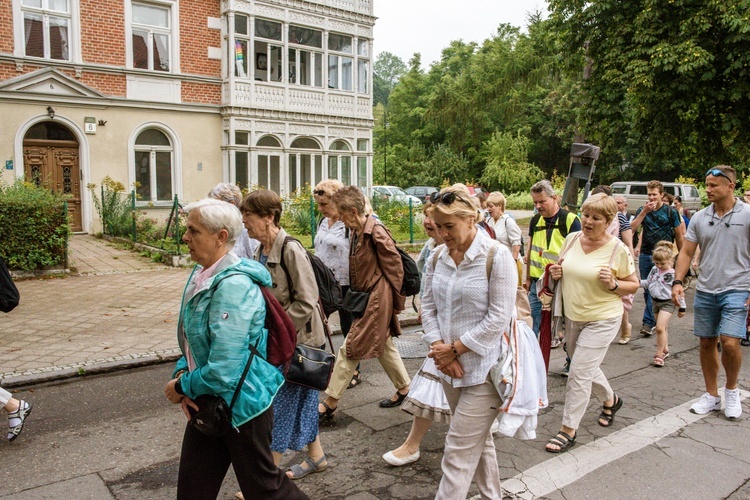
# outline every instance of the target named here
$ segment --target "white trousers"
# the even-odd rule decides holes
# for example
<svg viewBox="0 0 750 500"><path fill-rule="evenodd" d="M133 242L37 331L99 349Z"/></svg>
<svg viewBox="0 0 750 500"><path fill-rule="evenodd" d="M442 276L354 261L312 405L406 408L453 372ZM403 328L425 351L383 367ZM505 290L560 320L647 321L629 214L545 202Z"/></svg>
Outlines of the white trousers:
<svg viewBox="0 0 750 500"><path fill-rule="evenodd" d="M12 397L11 393L5 390L1 387L0 388L0 408L4 407L9 401Z"/></svg>
<svg viewBox="0 0 750 500"><path fill-rule="evenodd" d="M588 322L578 322L565 318L565 332L568 354L571 358L570 369L567 383L562 425L573 429L577 429L589 403L592 392L602 402L613 398L614 393L606 377L600 367L606 355L610 344L619 333L622 316L605 320Z"/></svg>
<svg viewBox="0 0 750 500"><path fill-rule="evenodd" d="M453 414L445 443L444 456L442 462L442 478L435 498L442 500L466 499L472 480L477 483L482 499L502 499L502 494L496 452L492 435L489 431L498 414L497 407L501 405L501 400L489 377L481 384L467 387L455 388L445 381L441 382Z"/></svg>

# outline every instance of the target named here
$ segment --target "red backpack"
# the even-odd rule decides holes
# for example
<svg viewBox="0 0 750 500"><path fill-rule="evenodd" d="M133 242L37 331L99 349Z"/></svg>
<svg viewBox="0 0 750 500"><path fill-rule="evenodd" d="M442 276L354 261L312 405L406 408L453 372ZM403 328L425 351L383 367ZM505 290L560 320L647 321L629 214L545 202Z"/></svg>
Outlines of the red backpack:
<svg viewBox="0 0 750 500"><path fill-rule="evenodd" d="M297 341L297 332L291 319L279 302L272 294L269 288L264 286L260 286L261 291L265 301L266 309L265 327L269 332L267 347L267 361L274 366L287 365L294 354Z"/></svg>

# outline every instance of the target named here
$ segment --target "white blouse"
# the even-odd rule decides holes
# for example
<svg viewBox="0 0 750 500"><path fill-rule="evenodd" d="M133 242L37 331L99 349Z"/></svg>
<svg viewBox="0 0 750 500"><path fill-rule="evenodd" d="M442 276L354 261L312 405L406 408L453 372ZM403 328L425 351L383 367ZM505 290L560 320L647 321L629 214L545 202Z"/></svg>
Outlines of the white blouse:
<svg viewBox="0 0 750 500"><path fill-rule="evenodd" d="M334 275L341 286L349 286L349 256L350 244L349 240L346 236L346 229L343 222L339 220L329 227L329 219L325 218L319 226L314 241L315 253L323 262L327 266L331 269Z"/></svg>
<svg viewBox="0 0 750 500"><path fill-rule="evenodd" d="M477 234L464 256L463 260L457 267L444 244L433 251L440 252L437 265L433 268L434 256L428 259L424 269L425 286L422 298L423 341L428 345L440 340L448 343L459 340L471 351L460 356L460 363L464 372L463 378L454 380L441 372L439 376L456 387L464 387L482 384L486 379L491 368L498 362L501 350L501 336L508 328L511 318L515 313L515 300L517 284L517 270L510 251L503 245L498 246L492 265L492 274L488 282L486 265L488 252L494 241L483 232L477 230Z"/></svg>
<svg viewBox="0 0 750 500"><path fill-rule="evenodd" d="M496 221L490 217L489 222L495 230L496 240L503 244L511 250L514 245L521 245L522 231L514 219L507 214L504 214Z"/></svg>

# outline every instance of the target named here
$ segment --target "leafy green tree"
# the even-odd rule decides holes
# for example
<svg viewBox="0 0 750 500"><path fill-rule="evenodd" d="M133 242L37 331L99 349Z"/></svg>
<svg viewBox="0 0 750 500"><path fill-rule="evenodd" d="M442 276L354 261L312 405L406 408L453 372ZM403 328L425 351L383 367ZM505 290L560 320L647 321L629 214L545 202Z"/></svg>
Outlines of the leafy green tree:
<svg viewBox="0 0 750 500"><path fill-rule="evenodd" d="M608 154L607 162L612 166L627 164L634 166L634 174L639 177L673 178L679 173L700 177L708 164L730 163L745 171L750 163L750 129L745 125L750 108L750 3L744 0L674 0L662 3L645 0L626 2L607 0L550 0L551 19L569 55L568 68L573 75L584 69L583 91L586 105L580 123L587 137L594 139Z"/></svg>
<svg viewBox="0 0 750 500"><path fill-rule="evenodd" d="M496 132L484 145L482 153L486 160L486 167L480 181L482 185L492 190L498 190L507 193L526 191L536 182L544 177L544 173L535 165L528 162L528 153L530 140L524 136L520 132L515 135L509 132Z"/></svg>
<svg viewBox="0 0 750 500"><path fill-rule="evenodd" d="M397 56L389 52L385 51L378 54L374 63L373 70L373 93L374 105L380 104L387 105L389 96L401 77L407 70L405 63Z"/></svg>

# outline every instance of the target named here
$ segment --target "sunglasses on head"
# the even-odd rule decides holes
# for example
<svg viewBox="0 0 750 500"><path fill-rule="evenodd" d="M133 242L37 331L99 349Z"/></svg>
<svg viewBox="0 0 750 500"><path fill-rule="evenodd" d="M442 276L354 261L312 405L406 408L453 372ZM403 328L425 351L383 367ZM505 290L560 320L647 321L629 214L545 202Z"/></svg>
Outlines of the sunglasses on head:
<svg viewBox="0 0 750 500"><path fill-rule="evenodd" d="M714 169L710 169L706 172L705 176L712 175L716 177L721 176L725 177L729 182L734 183L735 181L728 176L723 170L716 168L712 168Z"/></svg>
<svg viewBox="0 0 750 500"><path fill-rule="evenodd" d="M434 204L439 203L446 205L450 205L456 201L457 199L463 201L464 203L471 204L453 191L448 191L443 193L436 192L432 193L430 197L430 201Z"/></svg>
<svg viewBox="0 0 750 500"><path fill-rule="evenodd" d="M314 190L313 193L314 195L321 196L326 196L326 192L323 190Z"/></svg>

